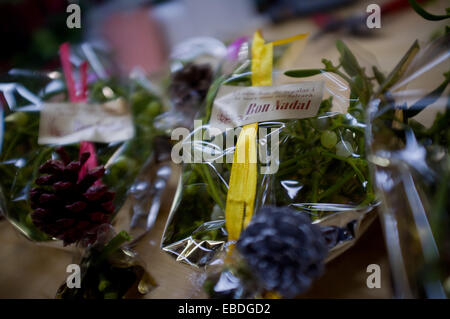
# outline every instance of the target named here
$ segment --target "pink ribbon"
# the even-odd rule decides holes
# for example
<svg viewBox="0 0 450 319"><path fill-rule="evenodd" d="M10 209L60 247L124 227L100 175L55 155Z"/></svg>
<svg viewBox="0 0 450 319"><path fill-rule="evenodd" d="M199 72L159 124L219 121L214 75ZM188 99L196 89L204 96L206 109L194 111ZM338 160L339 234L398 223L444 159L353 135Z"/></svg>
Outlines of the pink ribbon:
<svg viewBox="0 0 450 319"><path fill-rule="evenodd" d="M234 61L238 59L238 57L239 51L242 45L247 41L248 41L248 37L244 36L242 37L240 37L235 40L228 46L227 51L227 58L232 61Z"/></svg>
<svg viewBox="0 0 450 319"><path fill-rule="evenodd" d="M70 102L83 102L87 101L88 62L84 60L80 67L80 75L81 79L80 83L80 87L78 91L74 79L72 65L70 61L70 45L66 42L61 45L59 50L61 63L66 81ZM90 157L81 168L79 172L78 180L80 180L87 174L88 170L92 169L98 166L95 147L93 143L86 141L82 141L80 145L80 155L85 152L90 152ZM98 179L95 183L98 184L102 182Z"/></svg>

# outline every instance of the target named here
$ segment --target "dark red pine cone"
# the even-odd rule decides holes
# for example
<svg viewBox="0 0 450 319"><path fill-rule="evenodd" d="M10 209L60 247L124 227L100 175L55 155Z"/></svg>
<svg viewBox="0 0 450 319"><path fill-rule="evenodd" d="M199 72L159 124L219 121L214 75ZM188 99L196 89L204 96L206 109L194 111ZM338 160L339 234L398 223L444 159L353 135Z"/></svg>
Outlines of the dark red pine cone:
<svg viewBox="0 0 450 319"><path fill-rule="evenodd" d="M34 211L31 215L34 224L42 231L49 235L62 240L67 245L81 241L86 245L95 242L99 228L103 224L110 223L111 216L114 211L113 199L115 193L108 191L107 187L99 182L105 171L103 165L90 170L82 179L78 180L80 169L90 156L89 152L82 153L79 161L72 161L62 147L56 150L62 160L49 160L39 167L39 172L44 175L37 178L35 182L37 186L31 189L30 194L31 207Z"/></svg>

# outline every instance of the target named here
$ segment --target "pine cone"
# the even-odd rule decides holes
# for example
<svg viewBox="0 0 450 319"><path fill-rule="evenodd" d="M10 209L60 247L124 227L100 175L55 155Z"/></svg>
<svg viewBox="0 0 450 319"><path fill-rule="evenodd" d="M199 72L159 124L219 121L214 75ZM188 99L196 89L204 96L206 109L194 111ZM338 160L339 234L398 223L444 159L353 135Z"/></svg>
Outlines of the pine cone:
<svg viewBox="0 0 450 319"><path fill-rule="evenodd" d="M175 107L181 110L188 108L194 108L205 98L212 80L212 70L208 64L202 64L198 65L189 63L180 70L174 73L169 90L173 102Z"/></svg>
<svg viewBox="0 0 450 319"><path fill-rule="evenodd" d="M57 150L61 160L49 160L39 167L39 172L44 175L37 178L35 182L37 186L31 189L30 194L31 207L34 211L31 215L33 223L42 231L53 237L63 240L64 246L81 241L86 245L95 242L99 228L103 224L110 223L110 218L114 210L113 199L115 194L109 191L105 185L101 184L100 180L105 171L104 166L99 166L89 171L84 177L79 180L79 171L90 156L89 152L82 153L79 161L70 161L69 157L62 147Z"/></svg>
<svg viewBox="0 0 450 319"><path fill-rule="evenodd" d="M242 234L237 243L237 249L244 257L249 266L267 290L275 290L285 297L292 298L307 290L314 279L322 273L324 266L324 260L327 255L328 249L319 227L312 224L308 217L288 207L265 206L261 208L250 224Z"/></svg>

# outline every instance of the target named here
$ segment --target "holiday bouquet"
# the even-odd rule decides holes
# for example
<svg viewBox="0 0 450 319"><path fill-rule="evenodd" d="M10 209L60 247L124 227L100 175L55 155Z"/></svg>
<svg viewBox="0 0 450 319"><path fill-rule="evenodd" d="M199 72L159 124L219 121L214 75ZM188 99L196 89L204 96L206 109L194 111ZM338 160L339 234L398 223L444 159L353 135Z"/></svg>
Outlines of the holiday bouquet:
<svg viewBox="0 0 450 319"><path fill-rule="evenodd" d="M444 298L450 294L450 263L449 202L448 197L450 186L449 180L450 98L448 83L450 79L449 33L448 26L443 35L424 45L415 42L404 56L400 63L389 75L374 95L370 105L367 119L368 127L368 146L369 158L373 165L373 173L377 189L382 203L380 212L393 275L394 291L397 297L406 298ZM431 20L449 19L449 15L436 16L425 11L412 1L417 12L425 18Z"/></svg>
<svg viewBox="0 0 450 319"><path fill-rule="evenodd" d="M0 88L3 99L0 142L0 170L1 174L0 189L0 207L2 212L12 224L30 239L41 241L60 237L56 233L42 231L42 227L36 227L33 211L42 204L40 198L31 199L35 186L48 185L55 187L55 183L81 182L83 176L102 172L104 185L110 188L116 196L109 198L108 220L112 219L122 206L136 178L155 150L154 143L159 132L153 126L155 117L164 110L159 97L137 81L122 82L119 78L108 74L99 62L98 56L90 60L90 65L79 56L70 53L68 44L63 44L60 51L64 77L60 71L44 72L36 72L13 69L1 79ZM65 171L75 170L57 177L37 178L42 164L49 159L58 160L57 145L65 145L65 151L71 159L78 157L82 162L81 153L91 154L81 167L76 181L72 179L78 167L62 167L60 161L55 165ZM102 167L97 173L89 171L98 165ZM79 72L73 72L73 60L79 68Z"/></svg>
<svg viewBox="0 0 450 319"><path fill-rule="evenodd" d="M73 280L68 280L58 288L56 299L109 299L132 298L139 298L146 294L156 286L156 282L146 270L142 261L132 249L120 246L125 242L131 239L127 233L122 231L108 241L103 242L110 234L106 231L102 239L97 241L91 248L84 253L80 262L80 277L78 283L76 278Z"/></svg>
<svg viewBox="0 0 450 319"><path fill-rule="evenodd" d="M146 77L136 75L125 81L109 74L106 64L100 64L100 58L87 43L82 46L85 55L72 54L68 44L64 44L59 48L63 72L36 72L13 70L3 77L0 86L5 107L2 113L0 165L1 179L0 183L1 211L12 224L28 238L35 241L60 240L64 246L73 245L72 251L80 256L73 261L79 268L79 278L71 282L67 280L58 291L57 298L73 299L124 298L142 296L151 290L156 284L147 271L145 265L131 248L134 243L124 244L132 238L125 230L117 234L113 227L115 217L124 205L126 199L146 195L147 200L134 201L131 210L131 221L124 226L133 236L135 242L153 225L140 216L146 213L154 217L153 210L147 212L148 200L158 187L144 174L154 166L168 160L170 149L167 136L161 134L154 126L155 117L163 112L161 100L151 88ZM170 166L166 166L158 181L167 180L170 175ZM78 72L74 72L73 66L78 67Z"/></svg>
<svg viewBox="0 0 450 319"><path fill-rule="evenodd" d="M136 297L147 293L155 284L142 262L131 249L121 246L132 238L124 231L114 236L111 221L115 208L114 200L115 194L103 181L105 170L103 166L92 167L89 160L93 154L89 152L81 153L78 160L72 158L63 146L56 148L58 159L49 159L39 167L35 185L30 191L30 205L33 210L31 217L33 224L41 231L48 236L63 240L64 245L76 245L83 256L73 264L79 267L79 278L72 282L68 278L63 286L58 290L57 297L67 299L115 299L130 296ZM87 170L83 173L84 164L88 164Z"/></svg>
<svg viewBox="0 0 450 319"><path fill-rule="evenodd" d="M221 76L212 84L207 96L206 114L189 134L180 133L181 141L172 148L172 159L183 163L183 170L162 241L162 249L174 256L181 262L200 267L206 266L214 274L205 282L210 295L238 298L260 295L272 290L285 297L293 297L306 290L315 277L320 275L324 263L350 247L373 219L377 202L365 152L365 134L364 113L375 88L382 80L382 74L375 65L369 69L360 65L351 50L341 40L336 44L340 54L339 65L323 58L324 69L272 71L272 46L303 39L304 35L267 44L257 32L253 40L250 63L245 63L231 74Z"/></svg>

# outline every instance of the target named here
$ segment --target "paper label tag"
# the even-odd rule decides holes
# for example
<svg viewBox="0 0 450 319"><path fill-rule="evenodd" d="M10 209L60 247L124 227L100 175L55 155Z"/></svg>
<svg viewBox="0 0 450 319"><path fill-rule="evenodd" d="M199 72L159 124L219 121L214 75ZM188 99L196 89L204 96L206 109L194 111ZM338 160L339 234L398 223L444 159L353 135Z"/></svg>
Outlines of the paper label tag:
<svg viewBox="0 0 450 319"><path fill-rule="evenodd" d="M249 87L229 86L224 85L220 88L213 105L210 123L211 127L222 132L229 128L233 128L252 123L266 121L286 119L298 119L312 117L317 114L323 95L324 81L315 81L313 82L301 82L293 84L287 84L275 86L253 86Z"/></svg>
<svg viewBox="0 0 450 319"><path fill-rule="evenodd" d="M132 138L134 135L134 128L132 119L124 100L119 99L103 104L73 103L68 102L64 103L47 103L43 105L40 114L40 122L38 144L63 144L76 143L82 141L99 142L106 143L122 141Z"/></svg>

